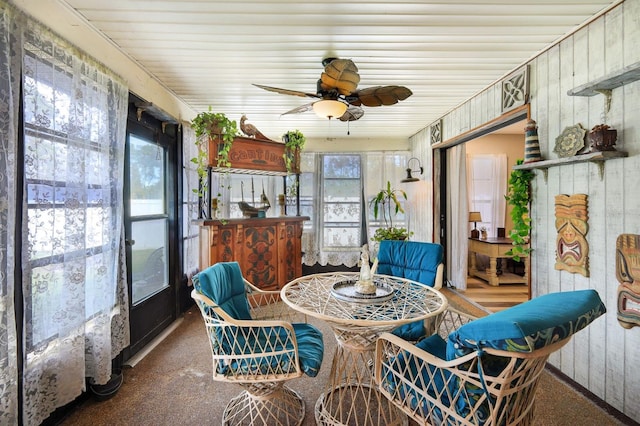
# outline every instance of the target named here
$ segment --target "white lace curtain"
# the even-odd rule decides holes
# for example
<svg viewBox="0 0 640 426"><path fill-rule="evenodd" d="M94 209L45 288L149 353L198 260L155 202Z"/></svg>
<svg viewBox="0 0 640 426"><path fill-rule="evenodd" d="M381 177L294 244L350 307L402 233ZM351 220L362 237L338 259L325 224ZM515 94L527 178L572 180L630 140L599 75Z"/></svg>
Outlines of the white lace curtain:
<svg viewBox="0 0 640 426"><path fill-rule="evenodd" d="M15 420L15 405L20 397L23 402L22 423L39 424L57 408L74 400L85 389L85 377L92 377L97 384L107 383L111 376L111 359L129 344L128 311L123 236L123 169L128 90L117 77L45 28L1 3L3 40L0 45L3 67L0 78L2 104L10 107L9 117L16 117L20 92L15 89L21 78L23 85L24 125L24 159L17 157L17 120L0 120L5 166L1 169L2 195L2 231L0 235L7 250L2 257L2 298L0 342L3 356L0 386L6 392L1 398L3 406L1 422ZM16 339L11 322L15 314L11 301L14 297L12 261L16 246L7 230L16 229L12 221L19 203L22 207L20 264L22 269L23 320L21 353L16 352ZM24 194L18 194L8 181L16 179L15 161L24 162ZM22 357L22 393L12 385L20 372L10 366Z"/></svg>
<svg viewBox="0 0 640 426"><path fill-rule="evenodd" d="M4 3L0 3L0 103L2 110L0 114L0 424L4 425L17 424L18 416L18 378L17 365L18 361L14 303L15 257L16 244L14 237L16 226L15 220L17 211L16 188L17 165L18 101L16 97L19 92L20 78L21 44L15 42L15 35L19 30L13 13Z"/></svg>

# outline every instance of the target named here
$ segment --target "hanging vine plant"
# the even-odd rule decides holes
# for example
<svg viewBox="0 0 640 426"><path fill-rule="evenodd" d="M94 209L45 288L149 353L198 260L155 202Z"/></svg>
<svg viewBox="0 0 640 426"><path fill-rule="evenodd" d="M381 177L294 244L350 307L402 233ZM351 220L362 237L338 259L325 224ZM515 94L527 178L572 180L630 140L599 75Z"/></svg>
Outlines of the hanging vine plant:
<svg viewBox="0 0 640 426"><path fill-rule="evenodd" d="M200 113L192 119L191 126L195 132L198 154L190 160L196 165L199 182L199 187L192 190L201 198L209 195L211 204L211 214L218 215L221 204L222 195L219 191L216 197L209 193L208 182L209 150L213 149L217 149L217 155L215 156L216 166L223 169L228 169L231 165L229 158L229 154L234 139L238 134L237 124L235 120L231 120L223 113L214 113L210 105L208 111ZM214 144L210 143L210 141L216 141L220 143Z"/></svg>
<svg viewBox="0 0 640 426"><path fill-rule="evenodd" d="M531 227L531 220L529 215L530 195L530 183L535 175L531 170L513 170L509 178L507 195L505 197L508 204L512 207L511 216L514 226L509 235L512 241L513 248L505 253L512 257L515 261L519 261L524 257L528 256L532 249L528 246ZM524 160L520 159L515 164L522 165Z"/></svg>
<svg viewBox="0 0 640 426"><path fill-rule="evenodd" d="M300 152L304 147L306 139L302 132L296 129L295 131L287 131L282 137L285 144L285 150L283 157L287 172L292 174L293 170L293 166L299 167L298 161Z"/></svg>

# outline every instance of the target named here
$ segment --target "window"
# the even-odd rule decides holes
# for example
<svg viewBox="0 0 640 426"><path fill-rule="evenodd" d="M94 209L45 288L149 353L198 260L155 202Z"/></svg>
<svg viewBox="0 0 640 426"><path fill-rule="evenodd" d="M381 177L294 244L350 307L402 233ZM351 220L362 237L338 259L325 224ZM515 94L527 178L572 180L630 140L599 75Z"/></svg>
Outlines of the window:
<svg viewBox="0 0 640 426"><path fill-rule="evenodd" d="M479 211L481 214L482 222L477 223L478 229L485 227L488 235L494 237L497 235L497 227L505 227L505 215L506 203L504 197L506 193L506 155L502 154L496 155L476 155L468 157L468 167L469 171L468 175L469 197L469 211Z"/></svg>
<svg viewBox="0 0 640 426"><path fill-rule="evenodd" d="M322 250L331 250L352 249L360 247L361 243L362 189L360 155L335 154L322 156L322 194L321 198L322 244Z"/></svg>

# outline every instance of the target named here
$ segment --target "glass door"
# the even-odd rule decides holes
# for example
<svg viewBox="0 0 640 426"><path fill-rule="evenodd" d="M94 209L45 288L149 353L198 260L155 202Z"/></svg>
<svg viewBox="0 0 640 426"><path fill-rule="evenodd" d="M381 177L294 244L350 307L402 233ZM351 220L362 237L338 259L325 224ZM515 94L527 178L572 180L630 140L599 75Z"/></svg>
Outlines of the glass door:
<svg viewBox="0 0 640 426"><path fill-rule="evenodd" d="M168 198L168 189L172 178L169 165L168 150L170 143L164 133L146 124L129 120L127 136L125 178L125 218L127 242L127 255L131 310L130 315L131 344L128 356L133 355L148 343L175 319L175 285L170 278L173 274L170 270L172 248L170 242L170 224L172 220L171 207L174 203Z"/></svg>

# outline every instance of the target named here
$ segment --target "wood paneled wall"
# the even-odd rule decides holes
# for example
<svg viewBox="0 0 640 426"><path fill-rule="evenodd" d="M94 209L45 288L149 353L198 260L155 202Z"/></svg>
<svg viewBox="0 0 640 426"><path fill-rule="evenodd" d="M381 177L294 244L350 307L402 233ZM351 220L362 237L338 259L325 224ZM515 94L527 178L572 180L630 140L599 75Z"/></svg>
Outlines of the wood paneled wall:
<svg viewBox="0 0 640 426"><path fill-rule="evenodd" d="M640 326L625 331L616 320L617 283L615 271L615 246L617 236L622 233L640 234L640 80L613 90L611 108L606 117L606 123L618 130L617 150L629 152L628 158L606 161L602 178L596 164L586 163L550 167L546 180L542 171L537 171L533 184L531 281L533 297L552 292L591 288L597 290L608 308L607 315L576 335L572 342L550 358L550 362L568 376L614 407L635 420L640 422L640 374L636 373L640 362ZM567 91L615 72L640 60L640 0L627 0L582 28L530 61L530 117L537 121L543 159L558 158L553 152L555 140L565 127L579 123L587 130L603 122L604 96L583 97L567 95ZM555 224L554 197L559 194L588 193L589 223L589 277L554 270L556 233ZM501 116L501 86L498 82L443 117L443 141L447 141Z"/></svg>

